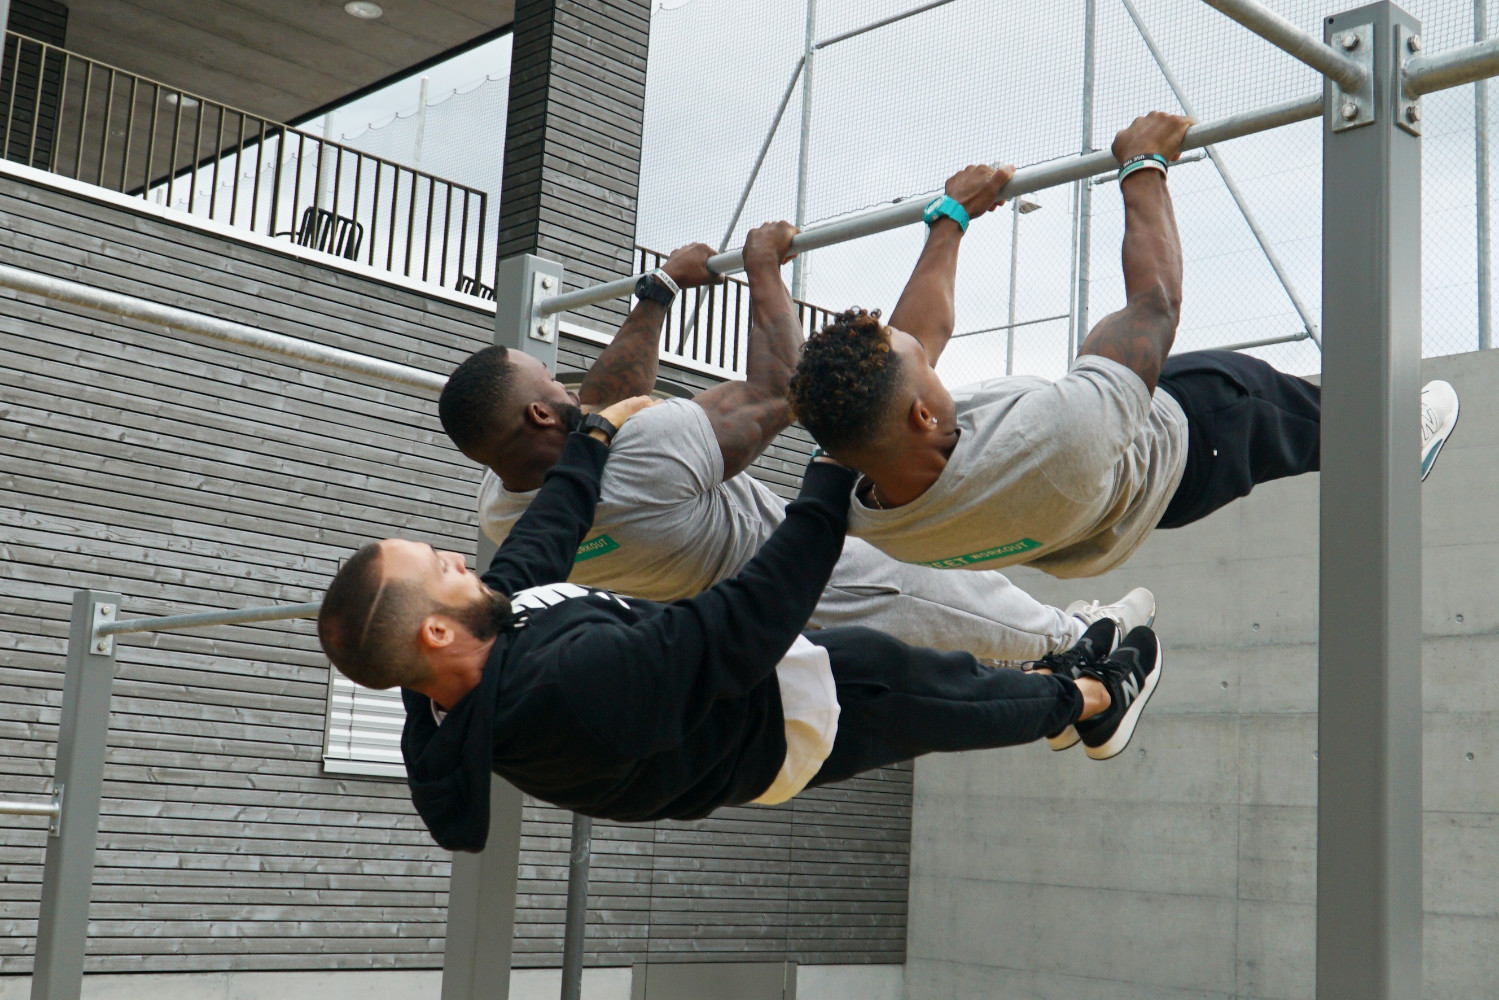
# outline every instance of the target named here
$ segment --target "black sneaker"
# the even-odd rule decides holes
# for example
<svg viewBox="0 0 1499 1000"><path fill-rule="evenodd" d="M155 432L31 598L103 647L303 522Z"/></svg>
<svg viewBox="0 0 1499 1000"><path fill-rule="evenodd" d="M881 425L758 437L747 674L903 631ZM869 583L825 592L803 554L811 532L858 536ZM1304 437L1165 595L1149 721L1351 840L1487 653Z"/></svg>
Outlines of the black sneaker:
<svg viewBox="0 0 1499 1000"><path fill-rule="evenodd" d="M1083 668L1081 674L1104 683L1111 697L1111 705L1100 714L1075 724L1089 757L1100 760L1112 757L1123 751L1131 739L1140 715L1156 687L1161 674L1162 656L1157 638L1149 628L1137 627L1131 631L1107 659L1095 665Z"/></svg>
<svg viewBox="0 0 1499 1000"><path fill-rule="evenodd" d="M1075 680L1082 676L1084 667L1093 667L1113 651L1118 641L1118 628L1112 617L1101 617L1091 625L1074 645L1061 653L1051 653L1026 665L1027 670L1045 669L1054 674ZM1053 751L1066 750L1077 743L1080 737L1075 727L1069 724L1061 731L1046 738Z"/></svg>

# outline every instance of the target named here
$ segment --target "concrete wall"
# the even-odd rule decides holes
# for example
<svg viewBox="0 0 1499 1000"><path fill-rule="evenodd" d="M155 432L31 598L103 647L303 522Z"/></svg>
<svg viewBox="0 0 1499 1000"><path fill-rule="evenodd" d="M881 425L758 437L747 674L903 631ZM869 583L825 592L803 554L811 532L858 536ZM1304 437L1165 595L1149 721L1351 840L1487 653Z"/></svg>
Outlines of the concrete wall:
<svg viewBox="0 0 1499 1000"><path fill-rule="evenodd" d="M1318 480L1312 476L1263 486L1252 496L1185 530L1158 533L1124 569L1097 580L1061 582L1026 570L1012 574L1016 583L1059 605L1077 597L1111 599L1136 584L1155 590L1165 659L1162 683L1128 751L1111 762L1093 762L1076 749L1056 755L1045 746L921 759L917 765L906 991L910 1000L969 997L1161 1000L1312 997L1314 984ZM1426 375L1453 381L1462 397L1462 420L1424 490L1424 626L1423 669L1425 712L1425 998L1495 997L1499 936L1499 607L1494 598L1499 549L1499 351L1429 360Z"/></svg>

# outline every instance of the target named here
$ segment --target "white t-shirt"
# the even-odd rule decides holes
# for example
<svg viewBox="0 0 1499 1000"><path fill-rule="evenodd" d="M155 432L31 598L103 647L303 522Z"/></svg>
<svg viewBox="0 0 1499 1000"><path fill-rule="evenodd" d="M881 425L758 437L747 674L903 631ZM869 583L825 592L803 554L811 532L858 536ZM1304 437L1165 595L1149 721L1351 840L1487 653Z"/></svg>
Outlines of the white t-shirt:
<svg viewBox="0 0 1499 1000"><path fill-rule="evenodd" d="M849 531L898 560L934 567L989 570L1016 563L1028 564L1058 577L1095 576L1121 565L1143 542L1160 519L1180 482L1187 456L1187 418L1168 392L1149 393L1143 381L1125 366L1097 355L1082 355L1065 376L1054 382L1026 376L1000 378L954 391L960 436L944 470L928 491L902 507L877 510L854 498Z"/></svg>

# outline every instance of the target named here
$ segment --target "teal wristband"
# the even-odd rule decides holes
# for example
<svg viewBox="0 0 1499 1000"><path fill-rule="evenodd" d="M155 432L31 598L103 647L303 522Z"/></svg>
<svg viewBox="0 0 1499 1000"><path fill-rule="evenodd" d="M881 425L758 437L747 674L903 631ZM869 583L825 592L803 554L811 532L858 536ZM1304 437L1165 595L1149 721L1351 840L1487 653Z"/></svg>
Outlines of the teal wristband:
<svg viewBox="0 0 1499 1000"><path fill-rule="evenodd" d="M944 194L927 205L923 213L923 220L929 227L941 218L949 218L956 222L965 234L971 220L969 214L960 202Z"/></svg>
<svg viewBox="0 0 1499 1000"><path fill-rule="evenodd" d="M1116 180L1121 181L1131 174L1141 169L1157 170L1166 175L1170 162L1161 154L1152 153L1150 154L1142 154L1131 158L1122 164L1117 174Z"/></svg>

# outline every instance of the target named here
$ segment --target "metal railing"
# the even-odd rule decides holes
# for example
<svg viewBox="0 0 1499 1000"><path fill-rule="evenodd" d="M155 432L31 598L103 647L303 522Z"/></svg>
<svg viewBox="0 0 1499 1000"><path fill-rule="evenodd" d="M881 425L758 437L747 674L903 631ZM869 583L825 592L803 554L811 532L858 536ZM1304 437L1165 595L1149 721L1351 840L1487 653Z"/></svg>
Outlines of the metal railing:
<svg viewBox="0 0 1499 1000"><path fill-rule="evenodd" d="M751 313L748 281L727 276L721 284L685 290L668 313L662 332L661 349L663 353L711 365L740 375L744 373ZM794 300L804 333L809 335L829 321L838 312L801 300ZM636 262L641 274L650 271L664 263L667 254L637 246Z"/></svg>
<svg viewBox="0 0 1499 1000"><path fill-rule="evenodd" d="M486 192L384 159L7 30L0 51L7 72L0 82L0 155L7 160L172 207L214 221L276 237L372 267L475 294L494 282L494 263L485 260Z"/></svg>

